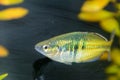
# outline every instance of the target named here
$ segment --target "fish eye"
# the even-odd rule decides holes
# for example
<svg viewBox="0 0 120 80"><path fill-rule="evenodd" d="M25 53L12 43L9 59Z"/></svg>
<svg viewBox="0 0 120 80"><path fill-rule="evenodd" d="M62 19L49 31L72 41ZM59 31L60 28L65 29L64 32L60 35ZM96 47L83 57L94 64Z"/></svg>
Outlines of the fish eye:
<svg viewBox="0 0 120 80"><path fill-rule="evenodd" d="M47 50L49 47L48 45L43 45L43 49Z"/></svg>

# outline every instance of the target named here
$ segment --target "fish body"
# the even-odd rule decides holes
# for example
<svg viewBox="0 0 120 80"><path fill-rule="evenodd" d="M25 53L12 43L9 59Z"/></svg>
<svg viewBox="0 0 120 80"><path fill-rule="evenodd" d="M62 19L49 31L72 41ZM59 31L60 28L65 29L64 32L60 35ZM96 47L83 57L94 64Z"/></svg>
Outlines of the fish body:
<svg viewBox="0 0 120 80"><path fill-rule="evenodd" d="M68 33L57 36L44 41L40 42L39 43L35 45L35 49L42 54L55 61L67 64L71 64L73 62L77 63L86 62L91 62L96 60L99 59L100 56L106 51L110 52L110 48L113 40L113 36L109 42L105 37L104 37L101 35L97 33L89 32L70 32L72 33Z"/></svg>

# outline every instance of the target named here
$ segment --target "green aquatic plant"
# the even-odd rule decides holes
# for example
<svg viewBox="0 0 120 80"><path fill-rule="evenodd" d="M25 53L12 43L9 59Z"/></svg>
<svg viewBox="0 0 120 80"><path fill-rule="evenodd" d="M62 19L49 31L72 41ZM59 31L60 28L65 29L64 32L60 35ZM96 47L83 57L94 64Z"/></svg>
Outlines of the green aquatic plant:
<svg viewBox="0 0 120 80"><path fill-rule="evenodd" d="M113 33L111 32L115 31L116 36L119 38L118 43L120 47L120 2L117 0L86 0L82 7L81 6L81 11L78 15L78 18L85 21L91 22L95 22L99 23L100 27L104 30L110 33ZM120 48L115 48L111 50L111 60L112 64L105 69L105 71L108 75L108 76L107 80L120 80ZM110 3L111 3L114 5L113 9L114 7L115 11L109 11L104 8ZM106 57L107 58L108 55L106 55L102 57L101 60L103 59L104 61Z"/></svg>
<svg viewBox="0 0 120 80"><path fill-rule="evenodd" d="M24 17L28 12L28 10L24 8L20 7L14 7L16 8L11 8L5 9L0 11L0 20L4 21L9 20L18 19Z"/></svg>
<svg viewBox="0 0 120 80"><path fill-rule="evenodd" d="M8 50L4 47L0 45L0 57L4 57L8 56ZM0 80L2 80L8 76L8 73L3 73L5 74L0 74Z"/></svg>
<svg viewBox="0 0 120 80"><path fill-rule="evenodd" d="M0 0L0 5L5 5L6 6L18 4L22 3L24 0Z"/></svg>
<svg viewBox="0 0 120 80"><path fill-rule="evenodd" d="M104 30L111 33L114 29L116 34L119 38L120 36L120 26L119 22L120 23L118 19L120 18L120 2L119 4L118 0L86 0L82 7L81 6L81 11L78 15L78 18L85 21L92 22L98 22L103 30ZM116 11L109 11L104 8L110 3L113 3L115 10Z"/></svg>
<svg viewBox="0 0 120 80"><path fill-rule="evenodd" d="M0 57L4 57L8 56L8 50L4 47L0 45ZM2 80L8 76L8 73L3 73L5 74L0 74L0 80Z"/></svg>
<svg viewBox="0 0 120 80"><path fill-rule="evenodd" d="M2 80L8 76L8 73L5 73L0 75L0 80Z"/></svg>
<svg viewBox="0 0 120 80"><path fill-rule="evenodd" d="M112 53L111 57L112 61L112 64L106 68L105 72L107 73L109 77L108 76L107 80L120 80L120 49L116 48L114 49L113 49L111 53Z"/></svg>
<svg viewBox="0 0 120 80"><path fill-rule="evenodd" d="M4 21L18 19L23 17L28 14L28 10L22 7L12 7L14 8L9 8L1 10L0 11L0 21ZM18 4L22 3L24 0L0 0L0 5L7 6ZM4 47L1 45L0 46L0 57L4 57L8 56L8 50ZM5 74L0 74L0 80L2 80L8 76L8 73L3 73Z"/></svg>
<svg viewBox="0 0 120 80"><path fill-rule="evenodd" d="M8 56L8 51L5 47L0 45L0 57L4 57Z"/></svg>
<svg viewBox="0 0 120 80"><path fill-rule="evenodd" d="M9 8L1 10L0 11L0 19L1 21L12 20L21 18L27 15L28 13L28 9L21 7L11 7L13 8ZM22 3L24 0L0 0L0 5L6 6L18 4Z"/></svg>

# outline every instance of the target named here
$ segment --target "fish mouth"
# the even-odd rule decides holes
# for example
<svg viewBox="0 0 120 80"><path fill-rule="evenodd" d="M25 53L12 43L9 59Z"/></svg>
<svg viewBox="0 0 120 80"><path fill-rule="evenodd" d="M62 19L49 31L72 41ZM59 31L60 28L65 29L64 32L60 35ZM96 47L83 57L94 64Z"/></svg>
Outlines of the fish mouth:
<svg viewBox="0 0 120 80"><path fill-rule="evenodd" d="M42 46L35 45L35 50L45 56L46 56L45 52L42 50Z"/></svg>
<svg viewBox="0 0 120 80"><path fill-rule="evenodd" d="M42 48L41 46L35 45L35 50L40 53L43 53Z"/></svg>

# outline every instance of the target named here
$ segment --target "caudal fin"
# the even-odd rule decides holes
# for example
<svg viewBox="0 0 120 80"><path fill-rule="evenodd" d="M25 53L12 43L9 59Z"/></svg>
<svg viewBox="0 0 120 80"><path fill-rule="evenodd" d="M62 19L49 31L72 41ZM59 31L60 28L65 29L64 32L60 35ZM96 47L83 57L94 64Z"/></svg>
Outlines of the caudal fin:
<svg viewBox="0 0 120 80"><path fill-rule="evenodd" d="M115 35L115 30L113 30L112 34L111 32L110 41L110 47L112 45ZM111 54L111 49L109 49L108 54L108 61L111 61L111 55L110 52Z"/></svg>
<svg viewBox="0 0 120 80"><path fill-rule="evenodd" d="M113 30L112 34L111 32L110 41L112 45L115 35L115 30Z"/></svg>

